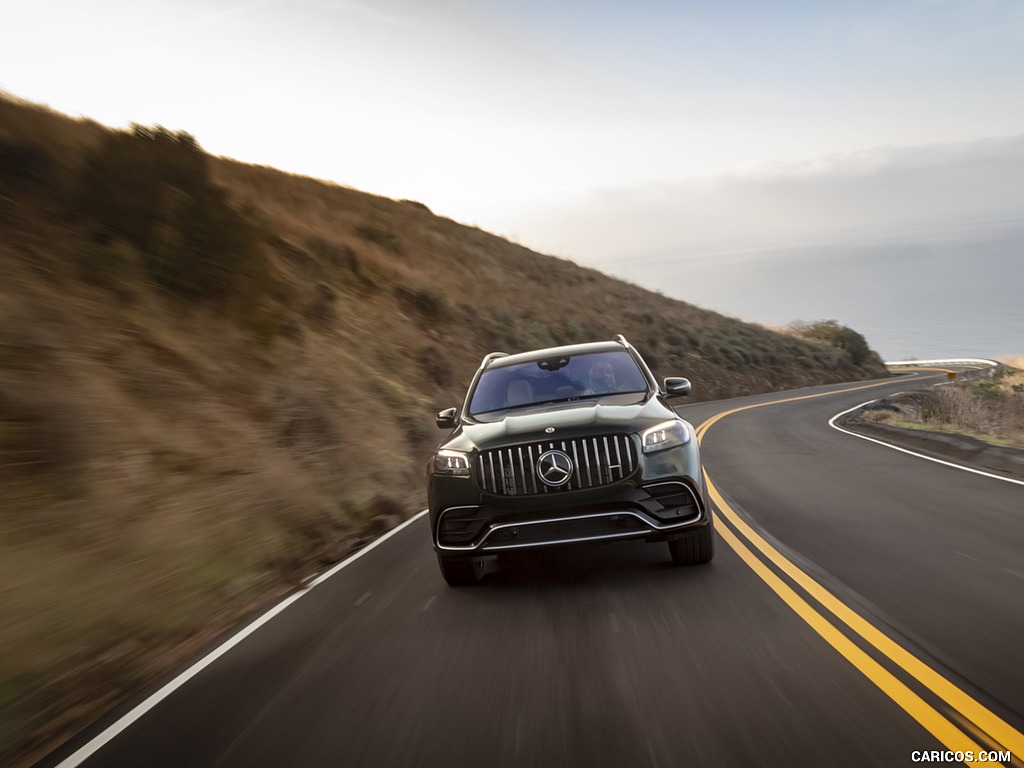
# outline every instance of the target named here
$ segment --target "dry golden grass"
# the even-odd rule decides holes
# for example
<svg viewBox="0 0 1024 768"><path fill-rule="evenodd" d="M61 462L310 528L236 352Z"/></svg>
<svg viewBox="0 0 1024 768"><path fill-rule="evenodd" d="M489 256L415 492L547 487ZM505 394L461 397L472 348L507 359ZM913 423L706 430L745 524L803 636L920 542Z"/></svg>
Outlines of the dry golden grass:
<svg viewBox="0 0 1024 768"><path fill-rule="evenodd" d="M1011 368L998 371L992 379L984 376L955 384L916 390L888 399L896 411L872 410L864 413L864 418L906 428L931 430L964 435L995 445L1019 448L1024 448L1024 370Z"/></svg>
<svg viewBox="0 0 1024 768"><path fill-rule="evenodd" d="M0 612L0 762L24 761L158 675L210 636L378 529L424 506L423 467L437 435L433 413L457 402L483 354L626 335L662 375L686 375L694 381L694 399L708 399L885 374L879 366L856 367L838 350L775 333L672 300L432 214L420 204L389 200L327 183L222 159L212 161L211 175L262 228L264 244L251 258L267 270L269 290L234 295L223 307L189 303L149 284L139 266L141 254L123 242L97 242L89 222L62 207L66 185L104 134L100 126L0 98L0 149L32 161L20 176L0 163L3 283L0 292Z"/></svg>

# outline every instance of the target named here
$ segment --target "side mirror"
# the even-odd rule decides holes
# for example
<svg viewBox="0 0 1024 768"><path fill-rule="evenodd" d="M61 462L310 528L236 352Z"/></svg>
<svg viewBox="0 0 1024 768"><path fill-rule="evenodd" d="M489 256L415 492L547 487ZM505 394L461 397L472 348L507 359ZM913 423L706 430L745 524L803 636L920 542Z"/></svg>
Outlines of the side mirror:
<svg viewBox="0 0 1024 768"><path fill-rule="evenodd" d="M664 380L664 385L666 397L687 396L691 391L691 384L688 379L680 377L669 377Z"/></svg>
<svg viewBox="0 0 1024 768"><path fill-rule="evenodd" d="M457 410L454 406L439 412L436 417L436 423L439 428L455 428L457 421Z"/></svg>

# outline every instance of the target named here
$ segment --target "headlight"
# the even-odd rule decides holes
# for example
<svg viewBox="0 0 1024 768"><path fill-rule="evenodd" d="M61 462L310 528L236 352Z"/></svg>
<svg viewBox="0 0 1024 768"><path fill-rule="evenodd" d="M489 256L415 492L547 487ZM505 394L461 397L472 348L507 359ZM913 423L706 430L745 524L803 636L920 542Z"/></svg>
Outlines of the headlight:
<svg viewBox="0 0 1024 768"><path fill-rule="evenodd" d="M671 420L659 424L646 430L641 434L642 440L642 449L644 453L648 453L684 445L690 441L690 434L682 420Z"/></svg>
<svg viewBox="0 0 1024 768"><path fill-rule="evenodd" d="M438 450L434 455L432 467L433 469L433 474L451 476L461 476L468 477L470 473L469 462L468 456L463 452L451 450Z"/></svg>

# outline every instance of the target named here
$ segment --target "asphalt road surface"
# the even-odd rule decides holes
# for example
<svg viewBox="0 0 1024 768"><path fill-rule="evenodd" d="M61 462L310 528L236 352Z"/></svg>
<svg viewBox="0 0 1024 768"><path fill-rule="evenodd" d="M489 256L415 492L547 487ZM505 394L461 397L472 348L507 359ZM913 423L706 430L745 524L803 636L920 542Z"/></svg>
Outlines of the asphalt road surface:
<svg viewBox="0 0 1024 768"><path fill-rule="evenodd" d="M706 567L674 568L664 544L626 543L522 556L495 569L478 587L447 588L437 568L422 515L289 603L257 628L162 691L116 712L45 761L47 765L126 766L753 766L901 766L947 757L1024 759L1024 486L953 469L837 432L826 422L841 410L907 387L907 380L887 380L686 406L679 412L700 429L717 511L716 559Z"/></svg>

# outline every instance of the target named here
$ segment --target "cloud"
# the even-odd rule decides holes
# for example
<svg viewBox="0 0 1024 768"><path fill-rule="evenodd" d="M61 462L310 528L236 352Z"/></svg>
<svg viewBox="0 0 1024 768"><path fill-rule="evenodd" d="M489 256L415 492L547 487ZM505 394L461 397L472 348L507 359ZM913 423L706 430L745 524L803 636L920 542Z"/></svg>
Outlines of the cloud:
<svg viewBox="0 0 1024 768"><path fill-rule="evenodd" d="M713 178L674 184L652 184L595 190L567 205L529 213L512 225L517 236L529 245L597 265L627 259L636 254L671 249L679 253L798 245L808 241L848 237L865 238L902 229L945 225L949 223L1024 217L1024 135L962 143L914 147L882 147L849 154L817 157L794 163L764 165Z"/></svg>

